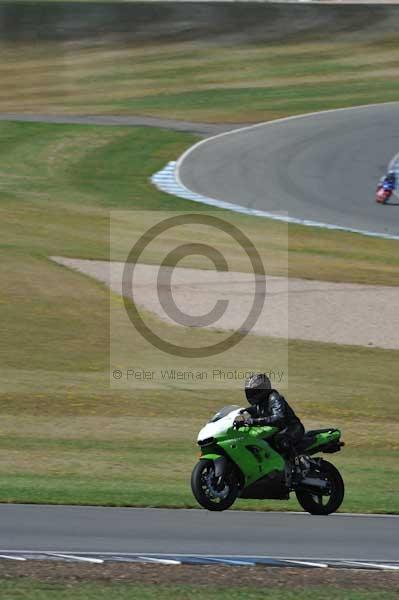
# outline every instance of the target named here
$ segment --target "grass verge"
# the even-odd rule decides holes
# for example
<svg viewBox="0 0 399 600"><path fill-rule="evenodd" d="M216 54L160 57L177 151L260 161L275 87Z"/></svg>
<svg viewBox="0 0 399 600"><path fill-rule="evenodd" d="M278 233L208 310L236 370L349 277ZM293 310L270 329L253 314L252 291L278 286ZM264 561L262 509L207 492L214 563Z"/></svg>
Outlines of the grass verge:
<svg viewBox="0 0 399 600"><path fill-rule="evenodd" d="M173 566L133 563L115 563L107 562L101 565L50 561L28 561L21 564L2 561L0 568L0 581L7 597L11 599L29 598L46 600L51 592L59 597L83 599L100 598L152 598L156 594L163 598L213 598L217 597L228 598L298 598L305 600L309 598L326 599L372 600L376 597L390 600L398 590L399 580L396 573L334 569L310 569L222 566L218 565L194 566L185 565Z"/></svg>
<svg viewBox="0 0 399 600"><path fill-rule="evenodd" d="M152 600L155 596L161 600L168 600L172 597L179 600L196 599L210 599L218 598L225 600L342 600L393 600L397 598L396 591L377 591L362 589L357 590L345 589L335 589L323 587L315 587L291 590L286 588L276 588L268 586L266 581L263 589L249 585L234 587L230 585L223 587L212 584L199 586L192 584L171 585L155 583L151 584L101 583L87 583L77 582L65 584L59 583L41 583L29 581L9 580L0 581L3 592L9 600L51 600L55 595L61 600L128 600L135 598Z"/></svg>
<svg viewBox="0 0 399 600"><path fill-rule="evenodd" d="M255 122L312 111L399 99L397 30L399 23L399 13L394 7L306 6L265 3L219 3L200 6L194 11L184 3L170 3L166 6L154 3L94 4L60 3L41 3L40 11L32 4L4 4L5 28L1 46L0 75L3 90L0 94L0 111L77 114L134 114L213 122ZM63 27L58 26L62 10Z"/></svg>

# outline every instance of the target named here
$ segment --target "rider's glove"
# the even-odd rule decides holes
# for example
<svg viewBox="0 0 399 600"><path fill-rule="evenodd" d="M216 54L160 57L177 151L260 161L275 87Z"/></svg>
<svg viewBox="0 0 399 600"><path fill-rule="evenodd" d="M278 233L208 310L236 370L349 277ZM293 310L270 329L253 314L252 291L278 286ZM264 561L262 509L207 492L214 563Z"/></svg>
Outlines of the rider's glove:
<svg viewBox="0 0 399 600"><path fill-rule="evenodd" d="M236 429L241 428L239 427L250 426L252 423L252 419L248 418L247 419L243 416L245 415L240 415L236 417L233 424L233 427Z"/></svg>

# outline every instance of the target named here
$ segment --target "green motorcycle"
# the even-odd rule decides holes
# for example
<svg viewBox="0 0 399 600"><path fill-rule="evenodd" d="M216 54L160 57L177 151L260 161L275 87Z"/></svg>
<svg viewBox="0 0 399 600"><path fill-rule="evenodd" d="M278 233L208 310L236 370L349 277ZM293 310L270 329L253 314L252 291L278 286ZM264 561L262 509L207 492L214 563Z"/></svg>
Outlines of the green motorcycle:
<svg viewBox="0 0 399 600"><path fill-rule="evenodd" d="M274 448L274 437L279 429L268 426L256 426L235 428L233 424L236 417L243 409L237 406L227 406L218 412L199 433L197 441L201 449L200 459L192 472L191 485L194 496L201 506L212 511L222 511L231 507L237 497L251 499L273 499L288 500L291 492L295 493L300 505L308 512L315 515L327 515L336 511L340 506L344 497L344 483L340 474L334 465L320 457L313 457L317 452L332 453L339 451L344 444L340 439L341 431L333 428L308 431L300 442L295 447L295 456L284 457Z"/></svg>

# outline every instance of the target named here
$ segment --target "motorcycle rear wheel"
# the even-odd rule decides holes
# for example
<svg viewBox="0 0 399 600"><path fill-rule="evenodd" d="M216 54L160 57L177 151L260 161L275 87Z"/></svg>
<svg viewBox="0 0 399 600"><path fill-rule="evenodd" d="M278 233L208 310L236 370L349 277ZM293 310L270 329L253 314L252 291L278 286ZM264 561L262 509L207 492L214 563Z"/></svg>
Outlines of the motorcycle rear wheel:
<svg viewBox="0 0 399 600"><path fill-rule="evenodd" d="M324 460L320 460L320 467L317 472L311 474L328 481L331 487L331 494L328 496L313 494L304 491L296 490L296 496L303 509L313 515L328 515L338 510L343 501L345 489L343 480L339 472L334 465Z"/></svg>
<svg viewBox="0 0 399 600"><path fill-rule="evenodd" d="M239 490L238 481L233 471L224 476L222 481L217 481L214 472L214 465L213 461L204 459L199 461L193 470L191 480L191 486L193 494L199 504L208 510L213 511L222 511L227 509L233 504L237 497Z"/></svg>

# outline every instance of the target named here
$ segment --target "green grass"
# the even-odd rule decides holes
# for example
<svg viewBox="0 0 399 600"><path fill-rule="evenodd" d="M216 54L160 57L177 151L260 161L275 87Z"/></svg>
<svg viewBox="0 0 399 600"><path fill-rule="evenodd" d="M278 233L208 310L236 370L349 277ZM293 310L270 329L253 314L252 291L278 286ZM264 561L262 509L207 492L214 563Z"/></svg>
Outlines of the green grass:
<svg viewBox="0 0 399 600"><path fill-rule="evenodd" d="M338 589L327 587L313 587L291 590L286 587L267 588L267 581L264 588L248 586L237 586L219 587L214 585L200 586L184 584L180 585L154 584L133 584L119 583L109 584L76 582L65 584L2 579L0 581L3 597L9 600L52 600L55 596L61 600L128 600L133 599L152 600L155 596L161 600L168 600L173 597L179 600L204 599L239 600L343 600L393 600L398 597L396 591L381 591Z"/></svg>
<svg viewBox="0 0 399 600"><path fill-rule="evenodd" d="M399 97L399 82L392 82L377 78L371 80L367 78L350 82L322 81L312 84L296 82L290 85L274 83L271 87L244 87L236 89L218 89L187 91L179 93L163 93L134 98L115 104L117 113L129 111L133 114L148 114L168 117L183 118L187 114L192 118L209 121L236 121L238 112L242 111L242 120L252 120L261 121L288 115L292 115L351 106L382 102L397 101ZM327 68L320 67L325 77L332 72L342 72L335 67ZM301 72L296 69L291 78L300 80ZM310 63L307 68L311 70Z"/></svg>
<svg viewBox="0 0 399 600"><path fill-rule="evenodd" d="M299 113L399 99L398 75L399 53L396 41L394 14L386 14L384 24L372 32L365 27L364 7L361 16L347 12L346 23L339 26L336 16L317 13L322 23L322 36L310 18L307 29L298 34L294 24L288 25L289 9L278 9L272 6L262 15L267 21L276 19L276 27L281 27L284 42L273 39L261 41L251 35L253 22L247 33L239 29L239 19L225 13L224 18L237 19L228 26L231 36L241 35L241 42L235 43L219 34L207 22L207 37L200 42L144 39L142 43L104 39L101 45L95 40L66 44L49 41L38 44L3 42L1 46L0 77L7 92L0 95L0 111L78 114L134 114L216 122L255 122ZM161 32L163 15L155 26ZM384 19L384 13L380 12L377 20Z"/></svg>
<svg viewBox="0 0 399 600"><path fill-rule="evenodd" d="M157 210L201 210L205 207L161 194L148 182L148 176L178 155L196 139L186 134L140 128L119 128L3 123L0 127L0 237L2 250L0 300L3 322L0 344L0 417L0 501L108 504L117 505L195 506L188 483L197 452L194 437L206 419L223 404L243 402L240 383L230 389L184 388L172 385L159 389L109 388L109 294L101 284L49 261L48 255L108 259L108 227L110 210L133 208ZM399 512L396 490L399 473L397 461L399 408L395 397L399 384L398 352L292 341L288 346L289 382L288 397L309 427L335 425L342 427L348 449L333 458L342 470L348 487L344 510ZM289 273L296 276L349 281L398 284L398 243L289 226ZM282 341L248 337L226 355L202 362L203 367L259 369L286 360L286 346ZM142 367L168 366L168 357L160 355L138 335L133 340L120 299L111 296L114 333L118 342L112 358L124 369L139 360ZM286 225L237 216L237 224L254 238L272 273L285 274L284 257L288 248ZM149 213L136 213L134 221L118 221L116 256L121 258L129 240L150 225ZM218 334L211 331L186 331L155 321L162 334L189 344L214 342ZM287 504L242 501L236 507L279 509ZM225 248L233 269L246 270L241 257L227 244ZM155 246L153 262L159 261L166 249ZM189 231L182 241L191 241ZM298 508L294 500L287 507Z"/></svg>
<svg viewBox="0 0 399 600"><path fill-rule="evenodd" d="M10 456L18 461L13 473L0 475L3 502L42 503L84 505L198 508L190 490L189 479L197 454L188 442L171 447L171 443L160 442L157 446L158 450L164 456L148 457L153 453L154 439L151 444L147 443L133 449L126 450L126 442L122 441L119 448L105 450L101 442L93 442L90 450L79 451L79 441L71 445L73 449L67 449L61 444L53 446L45 457L44 452L49 447L43 442L42 452L34 451L24 455L24 450L15 451L15 444L10 446ZM342 510L349 512L374 512L390 514L398 512L397 493L398 468L396 452L382 451L375 453L362 450L350 450L344 455L331 459L341 472L346 482L346 497ZM289 501L260 501L238 500L233 508L243 510L302 510L294 497ZM22 455L26 464L25 470L19 471ZM34 459L40 461L39 466L32 468ZM43 474L46 467L48 472Z"/></svg>

